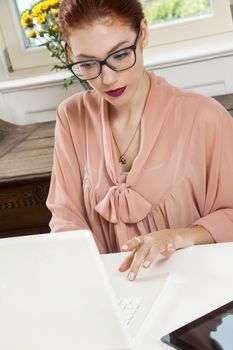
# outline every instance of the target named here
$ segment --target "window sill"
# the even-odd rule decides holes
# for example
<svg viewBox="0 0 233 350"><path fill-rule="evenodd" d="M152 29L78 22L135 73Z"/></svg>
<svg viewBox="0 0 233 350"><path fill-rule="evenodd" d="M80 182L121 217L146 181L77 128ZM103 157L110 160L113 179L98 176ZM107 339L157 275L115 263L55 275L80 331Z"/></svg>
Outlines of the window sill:
<svg viewBox="0 0 233 350"><path fill-rule="evenodd" d="M27 77L13 80L3 81L5 82L0 82L0 92L2 93L13 92L21 90L35 89L57 85L62 85L64 79L70 76L70 73L67 71L64 71L60 72L50 72L46 74L31 77Z"/></svg>
<svg viewBox="0 0 233 350"><path fill-rule="evenodd" d="M164 68L181 65L224 57L233 55L233 32L229 32L220 34L191 40L173 43L168 45L164 45L151 47L146 48L144 57L146 58L144 60L146 68L150 70L155 69Z"/></svg>

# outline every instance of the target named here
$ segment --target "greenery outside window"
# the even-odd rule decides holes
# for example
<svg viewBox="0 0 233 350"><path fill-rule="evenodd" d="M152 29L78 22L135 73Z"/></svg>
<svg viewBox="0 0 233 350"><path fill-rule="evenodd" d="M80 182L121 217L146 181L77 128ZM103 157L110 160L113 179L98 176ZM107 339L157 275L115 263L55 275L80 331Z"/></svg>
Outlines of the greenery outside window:
<svg viewBox="0 0 233 350"><path fill-rule="evenodd" d="M179 21L185 19L189 20L194 17L198 17L212 14L212 9L210 0L195 0L197 1L189 0L142 0L143 5L145 14L148 20L150 26L155 26L162 23L170 23L170 25L172 21Z"/></svg>

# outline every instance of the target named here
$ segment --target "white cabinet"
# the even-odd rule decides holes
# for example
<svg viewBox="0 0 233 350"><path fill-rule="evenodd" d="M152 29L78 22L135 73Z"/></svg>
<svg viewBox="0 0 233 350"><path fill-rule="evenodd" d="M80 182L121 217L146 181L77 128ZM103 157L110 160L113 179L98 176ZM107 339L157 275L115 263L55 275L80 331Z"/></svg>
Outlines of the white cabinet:
<svg viewBox="0 0 233 350"><path fill-rule="evenodd" d="M72 85L66 90L63 86L63 81L64 75L56 74L51 74L53 75L36 77L32 78L22 79L0 83L0 119L17 124L25 124L55 120L57 107L64 99L77 92L82 90L82 87L76 83Z"/></svg>

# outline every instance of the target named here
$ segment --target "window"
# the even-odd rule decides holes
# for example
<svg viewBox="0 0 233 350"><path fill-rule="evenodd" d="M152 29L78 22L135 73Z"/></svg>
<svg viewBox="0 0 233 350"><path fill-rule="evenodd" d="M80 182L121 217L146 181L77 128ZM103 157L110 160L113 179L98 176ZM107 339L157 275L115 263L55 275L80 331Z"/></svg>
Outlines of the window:
<svg viewBox="0 0 233 350"><path fill-rule="evenodd" d="M193 39L216 34L232 31L233 30L232 19L229 0L151 0L142 0L146 16L149 22L150 28L150 41L149 46L157 46L180 41Z"/></svg>
<svg viewBox="0 0 233 350"><path fill-rule="evenodd" d="M184 46L187 41L189 42L198 38L209 38L220 34L233 33L232 17L230 10L230 0L141 0L143 4L147 17L150 23L150 37L147 53L153 58L155 49L176 43L182 43ZM0 23L4 44L7 49L14 71L19 71L27 69L27 71L36 67L42 67L46 73L49 71L48 66L52 66L54 62L45 48L30 45L21 28L20 23L20 13L29 7L38 2L38 0L1 0ZM174 7L174 11L169 14L168 7ZM159 16L162 20L157 20Z"/></svg>
<svg viewBox="0 0 233 350"><path fill-rule="evenodd" d="M46 50L41 47L37 47L30 45L28 40L24 34L23 30L20 24L20 17L19 12L26 7L30 3L31 5L37 1L33 0L16 0L11 1L3 0L1 1L0 22L0 27L3 37L3 42L4 46L2 50L7 49L7 53L14 72L15 71L37 67L44 66L48 66L53 64L53 61ZM48 67L44 70L48 71Z"/></svg>
<svg viewBox="0 0 233 350"><path fill-rule="evenodd" d="M38 2L38 0L15 0L15 3L16 11L18 18L19 23L22 13ZM31 40L28 39L24 31L20 25L21 34L23 39L23 40L25 48L33 47L37 46L35 41Z"/></svg>

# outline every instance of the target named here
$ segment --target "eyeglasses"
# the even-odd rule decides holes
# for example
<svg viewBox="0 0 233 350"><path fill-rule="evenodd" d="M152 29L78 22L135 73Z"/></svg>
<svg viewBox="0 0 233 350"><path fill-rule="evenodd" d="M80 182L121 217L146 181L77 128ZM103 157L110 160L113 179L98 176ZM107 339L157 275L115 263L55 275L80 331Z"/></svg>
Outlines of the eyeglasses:
<svg viewBox="0 0 233 350"><path fill-rule="evenodd" d="M84 60L69 64L68 67L74 75L83 80L91 80L97 78L101 74L103 65L107 66L111 69L115 71L123 71L128 69L135 65L136 61L136 50L138 42L140 32L140 28L139 28L134 44L128 47L116 51L107 56L104 60Z"/></svg>

